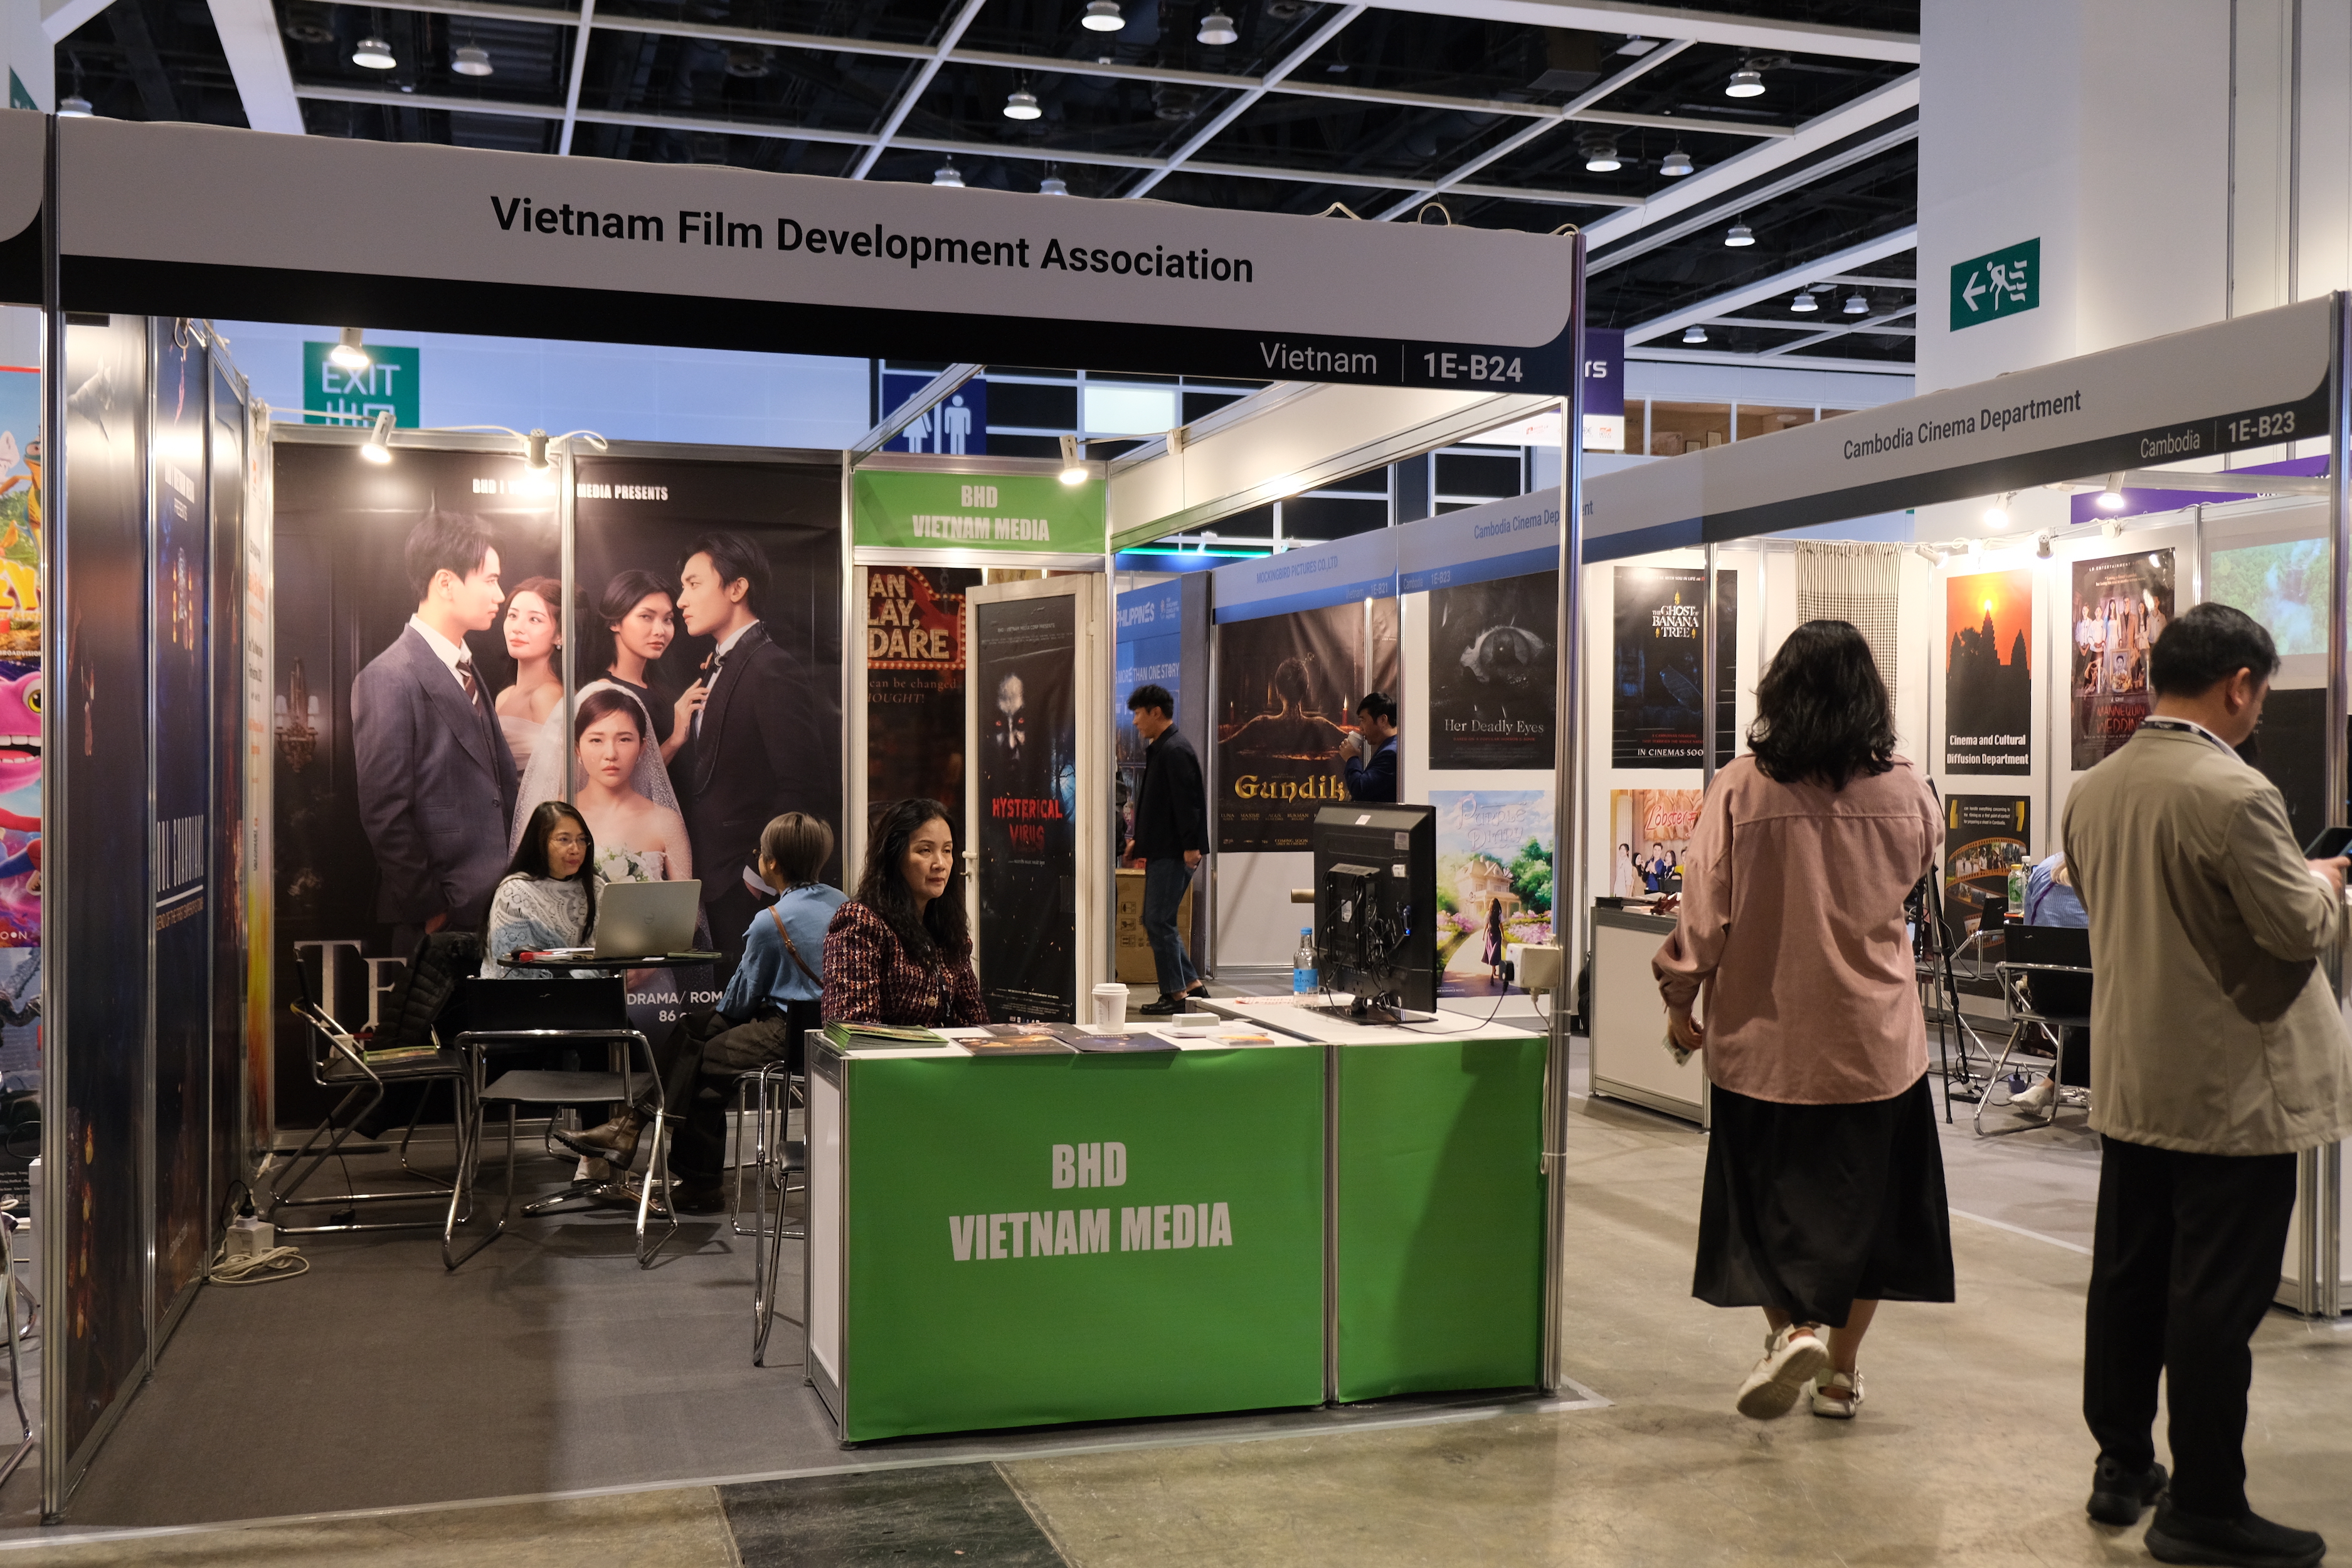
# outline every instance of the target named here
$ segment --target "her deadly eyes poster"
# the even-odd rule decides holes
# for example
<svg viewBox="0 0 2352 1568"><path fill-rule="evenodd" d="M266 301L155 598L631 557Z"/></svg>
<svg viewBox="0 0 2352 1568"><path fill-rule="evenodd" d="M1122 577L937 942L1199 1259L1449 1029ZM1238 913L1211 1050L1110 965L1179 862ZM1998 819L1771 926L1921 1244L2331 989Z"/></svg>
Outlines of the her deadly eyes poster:
<svg viewBox="0 0 2352 1568"><path fill-rule="evenodd" d="M1558 699L1557 661L1553 656L1558 612L1558 573L1549 572L1433 590L1430 595L1429 712L1428 757L1431 768L1482 770L1549 768L1555 764L1553 728Z"/></svg>
<svg viewBox="0 0 2352 1568"><path fill-rule="evenodd" d="M1614 575L1612 763L1620 769L1677 769L1701 766L1703 568L1619 566ZM1715 751L1719 763L1736 755L1737 573L1724 569L1717 574L1717 659Z"/></svg>

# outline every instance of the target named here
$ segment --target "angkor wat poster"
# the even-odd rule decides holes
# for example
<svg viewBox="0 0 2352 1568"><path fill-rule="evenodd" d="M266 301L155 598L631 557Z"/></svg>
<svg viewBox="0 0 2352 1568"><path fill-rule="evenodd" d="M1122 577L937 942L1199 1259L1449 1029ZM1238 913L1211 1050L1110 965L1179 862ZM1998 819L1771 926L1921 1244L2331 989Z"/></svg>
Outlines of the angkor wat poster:
<svg viewBox="0 0 2352 1568"><path fill-rule="evenodd" d="M2032 679L2029 655L2032 618L2033 573L2025 569L1951 577L1947 580L1948 661L1946 678L1944 768L1954 773L2021 776L2031 773Z"/></svg>

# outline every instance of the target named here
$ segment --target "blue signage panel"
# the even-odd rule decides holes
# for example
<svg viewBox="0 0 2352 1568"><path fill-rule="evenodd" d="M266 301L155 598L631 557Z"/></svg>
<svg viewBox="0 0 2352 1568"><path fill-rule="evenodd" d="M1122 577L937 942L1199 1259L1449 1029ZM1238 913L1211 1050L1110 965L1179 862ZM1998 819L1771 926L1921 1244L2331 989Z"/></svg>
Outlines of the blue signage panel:
<svg viewBox="0 0 2352 1568"><path fill-rule="evenodd" d="M987 454L987 384L985 377L975 376L885 445L885 451L923 452L945 456L982 456ZM897 411L934 378L931 373L885 370L882 374L882 401L885 417Z"/></svg>

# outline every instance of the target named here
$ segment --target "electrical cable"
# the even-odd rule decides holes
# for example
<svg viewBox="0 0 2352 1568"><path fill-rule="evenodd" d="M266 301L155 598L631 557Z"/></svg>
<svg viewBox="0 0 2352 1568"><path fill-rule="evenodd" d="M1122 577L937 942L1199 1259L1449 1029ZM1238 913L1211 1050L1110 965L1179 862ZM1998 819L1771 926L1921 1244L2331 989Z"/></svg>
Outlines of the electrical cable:
<svg viewBox="0 0 2352 1568"><path fill-rule="evenodd" d="M254 1285L295 1278L309 1271L310 1263L294 1247L278 1246L257 1254L233 1258L226 1257L226 1243L205 1272L208 1282L220 1285Z"/></svg>

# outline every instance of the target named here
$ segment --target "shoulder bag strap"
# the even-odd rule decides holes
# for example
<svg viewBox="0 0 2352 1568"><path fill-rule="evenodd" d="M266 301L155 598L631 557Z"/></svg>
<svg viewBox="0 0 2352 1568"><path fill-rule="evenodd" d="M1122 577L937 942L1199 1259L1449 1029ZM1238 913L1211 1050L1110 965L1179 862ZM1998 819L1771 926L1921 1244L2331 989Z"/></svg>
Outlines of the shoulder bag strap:
<svg viewBox="0 0 2352 1568"><path fill-rule="evenodd" d="M781 919L776 905L770 904L768 910L793 962L810 981L821 986L823 983L819 974L808 965L801 954Z"/></svg>

